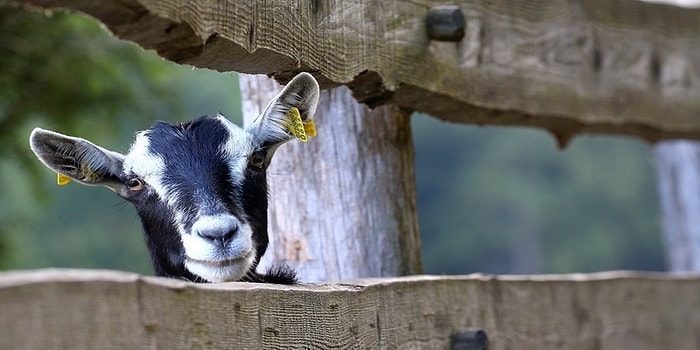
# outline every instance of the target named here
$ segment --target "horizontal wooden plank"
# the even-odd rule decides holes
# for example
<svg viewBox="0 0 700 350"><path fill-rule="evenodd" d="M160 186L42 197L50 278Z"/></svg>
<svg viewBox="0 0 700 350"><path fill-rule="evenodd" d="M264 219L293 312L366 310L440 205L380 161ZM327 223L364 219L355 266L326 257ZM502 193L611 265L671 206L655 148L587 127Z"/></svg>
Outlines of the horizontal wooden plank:
<svg viewBox="0 0 700 350"><path fill-rule="evenodd" d="M353 2L312 0L293 2L283 0L242 2L232 1L125 0L116 2L97 2L90 0L20 0L19 2L49 8L64 7L84 12L99 19L119 37L133 41L173 61L220 70L271 74L284 81L300 70L314 71L325 87L347 83L359 100L374 105L389 101L451 121L484 125L510 125L539 127L550 130L563 145L574 135L585 132L626 134L653 140L668 138L700 138L700 10L635 0L531 1L526 2L461 0L448 2L460 7L466 21L464 37L458 42L431 41L425 31L424 19L431 8L446 2L435 0L398 1L372 0Z"/></svg>
<svg viewBox="0 0 700 350"><path fill-rule="evenodd" d="M451 336L465 330L482 329L487 333L492 349L700 349L700 276L617 272L590 274L535 276L421 276L387 279L372 279L325 284L286 286L246 283L200 284L113 271L51 269L0 273L0 349L42 349L53 348L88 349L158 348L173 349L211 348L270 349L305 348L328 349L334 348L448 349Z"/></svg>

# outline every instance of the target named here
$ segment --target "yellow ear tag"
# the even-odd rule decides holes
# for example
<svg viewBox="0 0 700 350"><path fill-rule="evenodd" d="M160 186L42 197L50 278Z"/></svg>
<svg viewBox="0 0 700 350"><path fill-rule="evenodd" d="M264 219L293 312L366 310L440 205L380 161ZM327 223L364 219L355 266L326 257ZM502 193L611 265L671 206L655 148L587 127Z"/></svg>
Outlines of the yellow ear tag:
<svg viewBox="0 0 700 350"><path fill-rule="evenodd" d="M307 135L313 137L317 136L317 134L314 122L312 121L314 120L309 120L308 122L304 124L304 129Z"/></svg>
<svg viewBox="0 0 700 350"><path fill-rule="evenodd" d="M307 142L308 140L302 119L299 111L296 107L292 107L286 115L288 124L287 125L288 130L297 138L303 142Z"/></svg>
<svg viewBox="0 0 700 350"><path fill-rule="evenodd" d="M71 180L71 178L62 174L58 173L57 174L57 183L59 186L63 186L68 184Z"/></svg>

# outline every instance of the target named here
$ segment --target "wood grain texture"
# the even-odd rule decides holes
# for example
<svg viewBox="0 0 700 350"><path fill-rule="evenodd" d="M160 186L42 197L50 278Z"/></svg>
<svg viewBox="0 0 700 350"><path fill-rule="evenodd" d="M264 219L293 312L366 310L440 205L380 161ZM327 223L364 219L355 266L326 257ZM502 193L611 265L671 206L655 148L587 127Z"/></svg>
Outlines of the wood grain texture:
<svg viewBox="0 0 700 350"><path fill-rule="evenodd" d="M40 270L0 273L0 349L44 349L55 348L78 349L231 349L447 349L451 333L479 327L488 333L491 349L700 349L700 292L699 276L628 273L619 272L592 274L537 276L490 276L478 275L443 277L428 276L347 281L342 283L283 286L246 283L200 284L112 271L80 270Z"/></svg>
<svg viewBox="0 0 700 350"><path fill-rule="evenodd" d="M447 120L482 125L510 125L540 127L550 130L563 145L574 135L585 132L626 134L653 140L668 138L700 138L700 9L631 0L531 1L524 2L457 0L448 3L460 6L466 19L465 37L458 43L430 41L425 32L424 18L430 7L447 3L437 0L397 1L389 0L368 0L355 2L310 0L294 2L283 0L245 2L225 0L124 0L116 2L95 2L91 0L21 0L17 2L49 8L65 7L84 12L101 20L119 37L136 42L173 61L220 70L271 74L284 81L303 69L314 72L325 87L346 83L359 100L374 106L390 100L405 109L422 111ZM0 4L16 1L0 0Z"/></svg>
<svg viewBox="0 0 700 350"><path fill-rule="evenodd" d="M287 263L299 273L302 281L312 282L371 277L389 277L422 273L417 216L413 148L409 114L395 106L387 105L371 110L355 101L346 87L338 87L321 92L319 105L314 118L319 134L305 143L294 140L277 149L268 172L268 182L270 187L269 228L271 243L261 265L262 270L274 263ZM244 120L251 121L261 113L269 101L281 91L281 86L272 79L259 75L240 75Z"/></svg>

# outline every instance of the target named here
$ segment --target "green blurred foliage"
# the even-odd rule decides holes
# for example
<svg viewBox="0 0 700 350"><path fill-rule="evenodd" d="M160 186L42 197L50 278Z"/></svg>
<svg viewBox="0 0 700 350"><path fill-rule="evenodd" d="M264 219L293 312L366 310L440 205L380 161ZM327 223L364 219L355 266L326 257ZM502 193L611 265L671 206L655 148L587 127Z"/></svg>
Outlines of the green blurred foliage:
<svg viewBox="0 0 700 350"><path fill-rule="evenodd" d="M0 134L5 139L29 120L40 120L54 128L110 134L115 126L106 124L105 120L131 119L152 109L149 99L160 99L169 94L172 90L162 83L167 72L158 60L142 60L131 44L123 43L104 44L110 37L94 21L60 12L54 14L25 11L19 8L0 7L0 32L2 36L0 47ZM20 150L26 148L25 140L15 137L3 144L4 153L21 154Z"/></svg>
<svg viewBox="0 0 700 350"><path fill-rule="evenodd" d="M147 273L151 271L141 232L140 223L132 207L107 190L71 184L65 187L55 186L55 175L42 166L29 150L28 136L32 128L37 126L83 137L117 151L126 151L135 131L147 127L156 120L183 121L205 114L228 112L229 116L240 119L240 99L236 75L197 70L165 61L152 52L147 52L130 43L116 40L92 19L62 12L48 13L25 11L18 8L0 7L0 170L0 268L33 268L53 266L115 268Z"/></svg>
<svg viewBox="0 0 700 350"><path fill-rule="evenodd" d="M106 189L70 184L64 187L55 186L55 175L41 166L29 151L27 138L32 127L39 126L87 138L116 151L125 151L135 130L146 128L156 119L179 121L220 111L240 121L240 100L236 76L179 66L125 42L115 40L90 19L63 13L48 15L0 7L0 194L0 268L34 268L54 266L93 268L111 268L147 273L151 271L138 219L131 206ZM545 132L521 129L481 128L446 123L416 115L413 124L416 152L419 214L425 267L427 273L523 273L589 271L619 269L663 270L663 262L655 186L647 144L631 139L604 137L579 137L564 152L557 150L554 142Z"/></svg>
<svg viewBox="0 0 700 350"><path fill-rule="evenodd" d="M617 269L664 270L664 265L655 180L648 144L634 139L598 136L579 136L563 151L558 150L553 138L541 131L528 129L484 128L444 123L431 118L417 117L413 123L416 147L419 216L426 272L447 274L479 272L498 273L542 273L585 272Z"/></svg>

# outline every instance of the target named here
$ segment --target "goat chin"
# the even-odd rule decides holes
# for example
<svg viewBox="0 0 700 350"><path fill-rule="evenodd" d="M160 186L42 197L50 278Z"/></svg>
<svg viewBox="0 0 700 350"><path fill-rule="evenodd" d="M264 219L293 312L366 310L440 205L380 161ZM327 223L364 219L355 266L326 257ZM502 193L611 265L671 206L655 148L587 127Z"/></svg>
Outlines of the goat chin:
<svg viewBox="0 0 700 350"><path fill-rule="evenodd" d="M238 281L242 279L251 268L253 264L255 256L254 252L252 251L243 256L238 258L218 261L209 261L190 259L186 259L185 264L186 269L205 280L214 283L234 281Z"/></svg>

